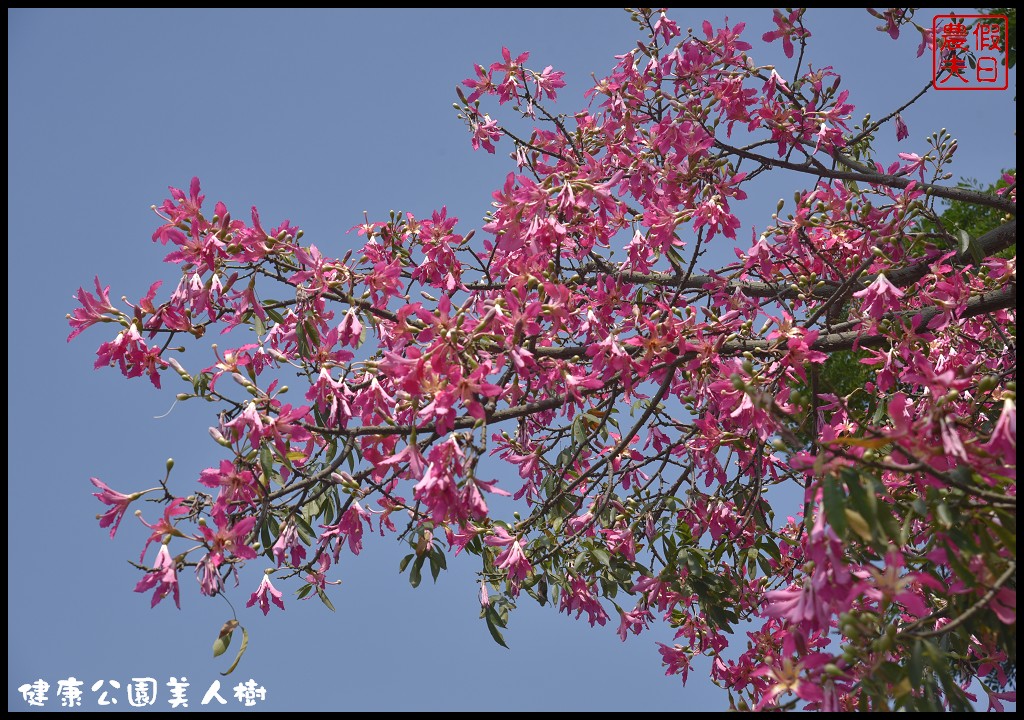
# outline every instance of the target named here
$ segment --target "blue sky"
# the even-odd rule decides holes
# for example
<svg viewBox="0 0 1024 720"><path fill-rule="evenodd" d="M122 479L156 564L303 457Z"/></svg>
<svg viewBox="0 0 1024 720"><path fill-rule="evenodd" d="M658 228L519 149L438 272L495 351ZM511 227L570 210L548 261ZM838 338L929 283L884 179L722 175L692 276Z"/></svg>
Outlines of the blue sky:
<svg viewBox="0 0 1024 720"><path fill-rule="evenodd" d="M602 77L636 41L632 25L622 10L425 11L299 10L8 10L8 381L9 709L27 709L17 687L42 678L53 686L70 675L85 681L84 709L97 709L94 681L187 678L192 710L229 660L211 658L210 645L231 610L219 599L202 598L185 576L181 611L131 592L140 575L129 566L146 534L130 515L114 542L98 528L90 475L126 492L155 485L169 455L177 460L171 486L186 493L200 471L220 458L208 436L209 408L186 402L167 414L177 390L169 377L163 392L109 370L93 371L94 349L108 338L102 327L66 344L73 292L98 274L114 298L138 299L155 278L174 283L174 269L159 262L165 252L149 240L158 220L149 208L198 174L209 202L223 200L236 215L256 204L269 227L287 217L325 252L339 256L360 243L348 230L368 211L372 220L394 209L424 215L446 204L465 232L476 226L512 163L503 157L471 152L467 133L452 108L455 86L479 64L496 60L502 46L531 52L531 66L564 69L569 82L560 109L578 108L592 72ZM252 636L248 654L224 688L252 678L268 692L261 709L337 710L470 709L567 710L712 710L725 708L725 697L695 669L687 686L663 674L654 641L672 642L666 626L621 644L612 627L594 628L523 601L506 634L511 651L495 646L479 618L473 568L456 561L438 583L413 590L396 569L404 550L395 540L375 538L358 558L343 556L334 612L286 594L287 613L262 614L242 606L257 582L248 574L231 599ZM916 36L894 41L872 29L878 22L862 10L809 12L812 64L834 64L859 111L881 116L929 82L930 61L915 58ZM961 140L956 174L990 181L1015 161L1015 108L1011 92L930 93L904 115L912 135L898 149L923 153L925 135L943 126ZM778 43L765 47L759 35L773 28L770 11L734 11L730 22L746 21L754 59L787 67ZM774 173L741 212L744 241L765 226L781 192ZM683 27L722 22L722 11L685 10L672 15ZM886 128L885 149L897 149ZM163 686L156 705L167 708Z"/></svg>

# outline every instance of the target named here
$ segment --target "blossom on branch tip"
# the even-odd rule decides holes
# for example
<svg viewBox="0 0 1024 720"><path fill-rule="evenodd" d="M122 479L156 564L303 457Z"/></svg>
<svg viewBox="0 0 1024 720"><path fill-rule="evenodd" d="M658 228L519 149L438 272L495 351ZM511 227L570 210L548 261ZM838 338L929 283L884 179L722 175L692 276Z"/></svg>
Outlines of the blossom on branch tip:
<svg viewBox="0 0 1024 720"><path fill-rule="evenodd" d="M101 528L111 527L110 538L114 537L121 521L130 504L140 497L140 493L127 495L113 490L97 478L89 478L93 485L99 488L101 492L92 494L103 503L112 507L104 513L97 516Z"/></svg>
<svg viewBox="0 0 1024 720"><path fill-rule="evenodd" d="M152 542L161 540L172 535L182 537L186 536L178 530L172 521L174 517L188 513L184 498L175 498L164 510L163 517L154 524L147 523L141 516L141 512L137 512L142 523L153 531L146 541L140 557L141 562L149 546Z"/></svg>
<svg viewBox="0 0 1024 720"><path fill-rule="evenodd" d="M251 607L257 603L265 616L269 613L270 605L271 601L284 611L285 607L282 598L282 593L273 586L270 580L269 574L264 574L263 578L259 587L251 596L249 600L246 604L246 607Z"/></svg>
<svg viewBox="0 0 1024 720"><path fill-rule="evenodd" d="M803 13L802 9L795 10L786 15L780 9L774 9L773 21L777 24L777 29L763 34L762 40L768 43L781 38L783 45L784 52L787 58L792 58L794 53L793 39L799 39L811 36L809 31L796 25Z"/></svg>
<svg viewBox="0 0 1024 720"><path fill-rule="evenodd" d="M338 562L342 547L347 539L350 551L356 556L362 551L363 520L372 531L371 513L364 510L358 502L353 502L335 525L320 525L324 531L320 536L321 548L326 548L331 542L335 543L333 557L335 562Z"/></svg>
<svg viewBox="0 0 1024 720"><path fill-rule="evenodd" d="M493 534L484 538L484 543L489 546L496 547L501 547L505 549L494 559L495 566L506 570L510 588L514 594L518 594L520 583L526 579L532 570L532 566L528 560L518 539L510 535L502 526L495 526Z"/></svg>
<svg viewBox="0 0 1024 720"><path fill-rule="evenodd" d="M1016 468L1016 411L1015 402L1009 398L1006 398L990 437L984 448L997 457L1009 467Z"/></svg>
<svg viewBox="0 0 1024 720"><path fill-rule="evenodd" d="M105 322L109 314L120 314L111 304L109 298L109 286L101 287L98 275L94 278L96 297L80 287L76 296L82 307L74 310L72 314L67 316L72 329L67 338L69 342L90 326L99 322Z"/></svg>
<svg viewBox="0 0 1024 720"><path fill-rule="evenodd" d="M853 293L853 297L863 298L864 302L863 309L864 313L870 317L877 320L882 318L885 314L897 310L901 307L900 299L905 295L904 291L892 284L886 277L884 273L880 273L876 279L865 289Z"/></svg>
<svg viewBox="0 0 1024 720"><path fill-rule="evenodd" d="M272 547L273 554L279 567L286 562L286 555L291 554L287 561L294 567L300 566L306 555L306 551L300 539L296 522L288 522L280 529L280 534Z"/></svg>
<svg viewBox="0 0 1024 720"><path fill-rule="evenodd" d="M902 118L900 114L897 113L895 117L896 137L897 141L901 141L909 137L909 130L905 122Z"/></svg>
<svg viewBox="0 0 1024 720"><path fill-rule="evenodd" d="M180 610L180 592L175 561L170 554L166 544L161 544L153 570L149 571L136 586L134 591L142 593L155 588L152 600L151 607L155 607L159 602L172 593L176 605Z"/></svg>

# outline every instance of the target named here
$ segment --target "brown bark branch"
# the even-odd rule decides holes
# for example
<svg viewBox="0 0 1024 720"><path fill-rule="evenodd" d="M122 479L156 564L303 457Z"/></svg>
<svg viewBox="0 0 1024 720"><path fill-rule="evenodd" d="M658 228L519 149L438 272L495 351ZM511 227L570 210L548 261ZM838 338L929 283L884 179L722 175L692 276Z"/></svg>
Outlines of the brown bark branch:
<svg viewBox="0 0 1024 720"><path fill-rule="evenodd" d="M806 174L834 179L855 181L902 189L913 183L922 188L931 196L994 208L1015 215L1016 207L1015 202L999 196L961 188L947 187L919 181L912 178L875 173L834 170L822 167L782 160L736 148L716 140L716 146L729 153L764 164ZM846 164L854 162L840 154L837 159Z"/></svg>

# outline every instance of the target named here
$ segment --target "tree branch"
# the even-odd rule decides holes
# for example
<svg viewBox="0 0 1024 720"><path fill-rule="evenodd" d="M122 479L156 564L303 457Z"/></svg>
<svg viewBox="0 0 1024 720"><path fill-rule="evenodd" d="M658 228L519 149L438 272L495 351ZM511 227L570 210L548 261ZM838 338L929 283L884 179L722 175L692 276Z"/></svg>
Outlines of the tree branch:
<svg viewBox="0 0 1024 720"><path fill-rule="evenodd" d="M904 189L912 183L924 189L931 196L994 208L1015 215L1016 209L1015 202L998 196L962 188L954 188L927 183L909 178L870 172L856 172L833 170L827 168L782 160L742 150L716 140L716 146L729 153L761 163L806 174L834 179L856 181ZM837 152L837 159L844 164L852 166L860 164Z"/></svg>

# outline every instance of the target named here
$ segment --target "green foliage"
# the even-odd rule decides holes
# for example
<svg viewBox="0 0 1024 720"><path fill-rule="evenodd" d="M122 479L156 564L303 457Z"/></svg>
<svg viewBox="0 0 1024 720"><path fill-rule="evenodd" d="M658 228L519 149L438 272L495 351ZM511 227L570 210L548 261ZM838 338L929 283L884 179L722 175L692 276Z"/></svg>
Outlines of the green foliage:
<svg viewBox="0 0 1024 720"><path fill-rule="evenodd" d="M959 201L950 201L946 209L939 218L938 222L926 221L921 225L924 232L946 232L957 238L962 230L972 239L977 239L1013 218L997 209ZM1009 185L1001 178L995 183L983 186L974 178L962 179L958 187L980 192L992 193ZM1012 257L1015 253L1015 248L1004 252L1003 257ZM1005 171L1015 176L1016 170Z"/></svg>
<svg viewBox="0 0 1024 720"><path fill-rule="evenodd" d="M1009 67L1014 67L1016 60L1016 8L1005 7L1003 8L979 8L979 13L990 15L1005 15L1008 20L1008 49Z"/></svg>

